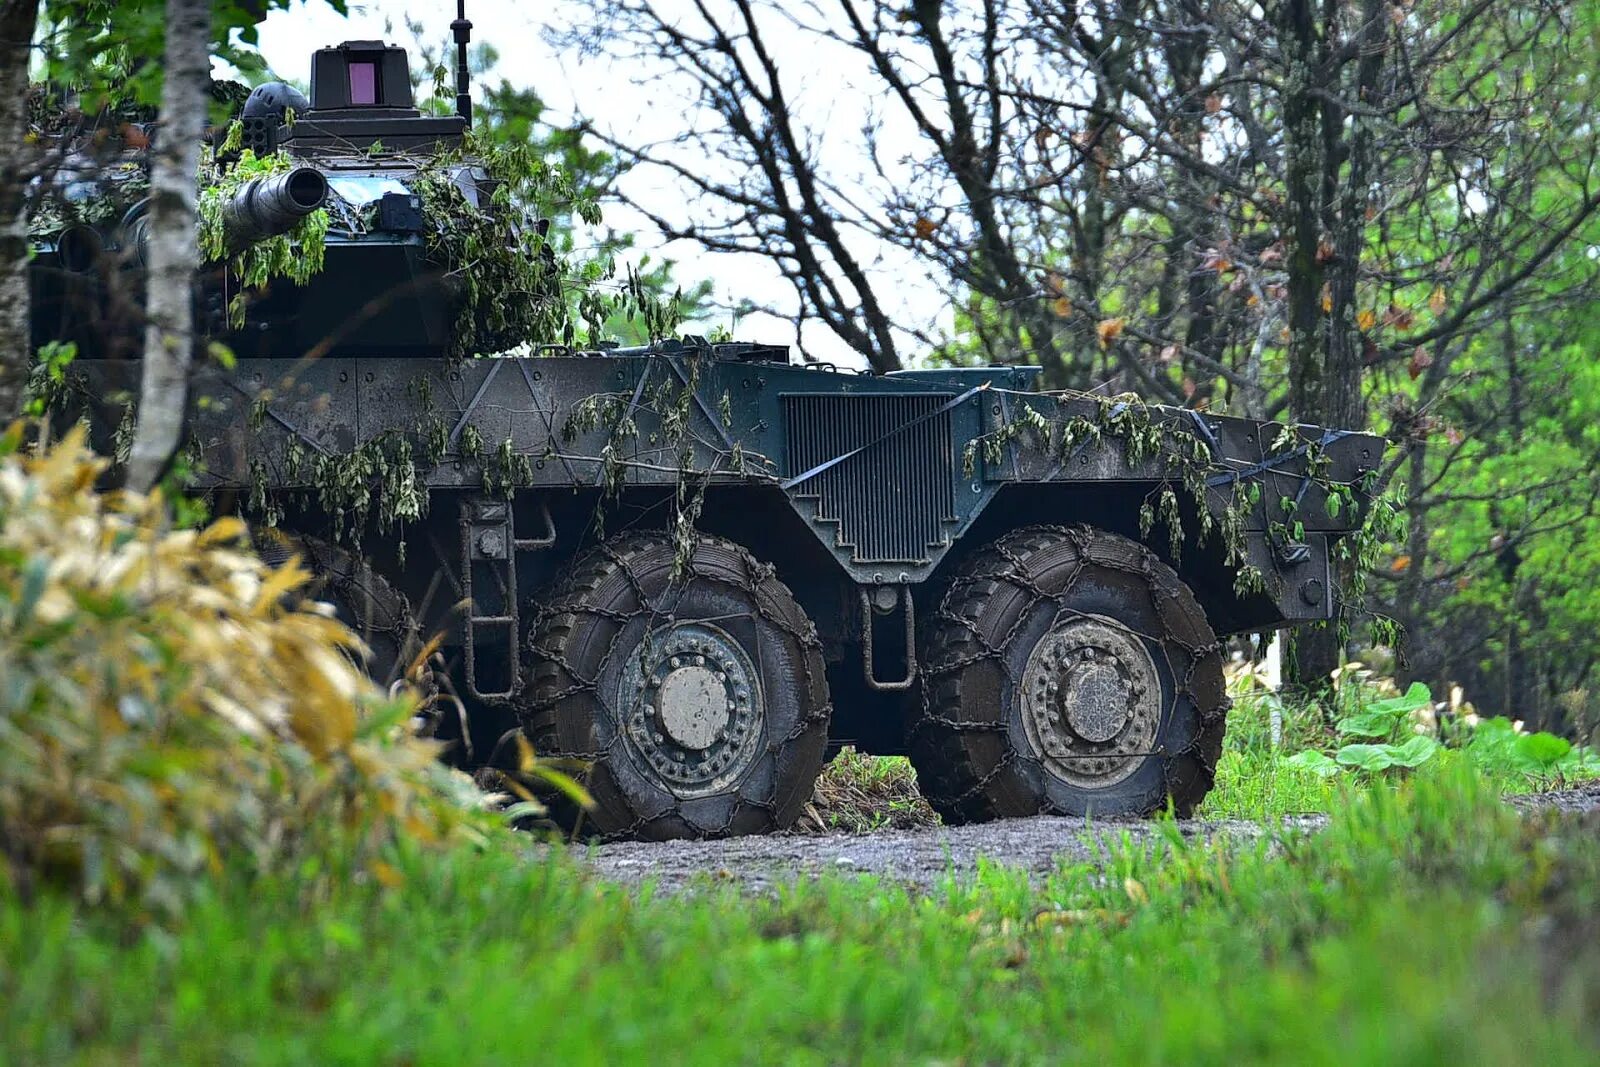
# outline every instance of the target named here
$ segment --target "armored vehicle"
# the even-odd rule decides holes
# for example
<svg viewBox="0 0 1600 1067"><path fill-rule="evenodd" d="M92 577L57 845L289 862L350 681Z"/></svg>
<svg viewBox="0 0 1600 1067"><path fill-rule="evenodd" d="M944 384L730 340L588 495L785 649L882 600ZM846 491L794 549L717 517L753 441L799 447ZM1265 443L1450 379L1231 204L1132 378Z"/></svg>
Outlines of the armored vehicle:
<svg viewBox="0 0 1600 1067"><path fill-rule="evenodd" d="M1223 637L1333 617L1340 557L1353 544L1383 443L1373 436L1149 406L1132 397L1037 391L1038 368L1007 366L863 374L792 361L787 346L683 338L587 351L556 345L495 356L492 327L458 353L463 278L432 261L415 159L458 145L468 118L418 112L399 49L363 41L317 51L308 100L282 85L258 88L246 110L246 141L293 164L238 189L225 206L225 242L249 242L327 210L325 266L300 286L278 281L236 315L226 275L199 286L214 327L240 358L198 372L188 450L194 492L260 526L268 552L300 554L321 577L323 595L369 639L376 674L399 671L421 638L441 636L443 705L471 712L436 724L464 767L513 766L518 748L581 759L594 804L582 824L598 834L673 837L765 832L791 824L837 745L911 756L926 796L946 819L968 821L1041 812L1119 814L1191 809L1211 787L1227 712ZM78 327L68 406L87 417L104 448L115 449L140 370L87 315L62 314L43 328ZM46 308L70 308L101 251L138 246L138 211L103 233L64 232L39 243L40 296ZM466 201L492 213L492 175L466 161L450 172ZM137 255L122 253L106 269L137 275Z"/></svg>

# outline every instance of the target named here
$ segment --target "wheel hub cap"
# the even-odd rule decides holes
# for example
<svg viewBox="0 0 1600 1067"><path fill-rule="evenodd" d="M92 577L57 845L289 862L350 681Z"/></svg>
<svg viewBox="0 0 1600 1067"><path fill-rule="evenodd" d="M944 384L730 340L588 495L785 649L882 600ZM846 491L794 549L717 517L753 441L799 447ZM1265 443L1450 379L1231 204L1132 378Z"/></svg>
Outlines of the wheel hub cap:
<svg viewBox="0 0 1600 1067"><path fill-rule="evenodd" d="M618 705L624 712L626 742L638 764L679 798L717 793L735 780L750 766L761 744L764 715L758 672L741 645L729 634L710 623L668 624L651 631L627 660L619 686Z"/></svg>
<svg viewBox="0 0 1600 1067"><path fill-rule="evenodd" d="M718 672L697 665L677 668L669 672L658 688L656 703L657 716L668 737L684 749L704 751L725 733L729 722L729 713L735 710Z"/></svg>
<svg viewBox="0 0 1600 1067"><path fill-rule="evenodd" d="M1051 773L1071 783L1092 788L1106 787L1133 775L1154 746L1158 730L1162 699L1159 677L1144 641L1117 622L1100 616L1075 616L1058 623L1035 647L1023 671L1024 731L1033 750Z"/></svg>
<svg viewBox="0 0 1600 1067"><path fill-rule="evenodd" d="M1127 722L1129 707L1129 687L1127 681L1115 668L1097 663L1093 663L1070 674L1065 704L1067 722L1071 729L1086 741L1098 743L1108 741L1115 737Z"/></svg>

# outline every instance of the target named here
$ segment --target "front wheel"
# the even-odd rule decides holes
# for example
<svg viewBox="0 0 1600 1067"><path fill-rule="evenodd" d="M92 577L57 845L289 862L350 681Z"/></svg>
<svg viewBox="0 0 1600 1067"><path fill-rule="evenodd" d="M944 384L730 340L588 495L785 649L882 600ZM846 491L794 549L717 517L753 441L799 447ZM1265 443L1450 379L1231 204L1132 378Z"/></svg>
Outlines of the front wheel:
<svg viewBox="0 0 1600 1067"><path fill-rule="evenodd" d="M523 725L538 754L577 757L589 763L586 785L595 804L587 823L599 834L660 839L760 833L787 827L799 816L822 766L830 708L821 648L814 625L771 569L731 542L698 535L680 561L670 537L642 532L616 537L584 557L538 611L528 645L531 681L522 711Z"/></svg>
<svg viewBox="0 0 1600 1067"><path fill-rule="evenodd" d="M926 797L946 821L965 822L1037 814L1145 815L1171 804L1182 814L1191 811L1211 788L1227 710L1219 643L1191 592L1167 565L1136 541L1089 527L1033 526L1014 531L979 551L959 570L923 631L921 700L911 713L910 754Z"/></svg>

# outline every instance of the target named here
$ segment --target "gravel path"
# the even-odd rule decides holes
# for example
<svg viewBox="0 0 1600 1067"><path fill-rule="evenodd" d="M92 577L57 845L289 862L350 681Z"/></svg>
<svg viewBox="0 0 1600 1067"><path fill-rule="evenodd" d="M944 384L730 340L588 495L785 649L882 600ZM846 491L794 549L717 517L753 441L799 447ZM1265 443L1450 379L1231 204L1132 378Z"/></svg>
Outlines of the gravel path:
<svg viewBox="0 0 1600 1067"><path fill-rule="evenodd" d="M1063 862L1096 862L1103 856L1102 842L1125 834L1136 841L1154 839L1160 830L1145 820L1087 820L1057 817L1037 817L966 826L881 831L869 834L769 835L711 841L621 842L589 847L585 861L604 879L628 883L652 879L664 891L680 890L705 874L718 881L732 879L754 892L828 870L872 874L924 888L932 887L949 873L969 877L976 869L980 857L1041 875ZM1522 810L1600 811L1600 782L1581 789L1512 798L1510 802ZM1181 820L1177 825L1186 838L1253 840L1269 830L1265 824L1242 820ZM1311 815L1284 819L1284 828L1310 832L1326 824L1325 816Z"/></svg>
<svg viewBox="0 0 1600 1067"><path fill-rule="evenodd" d="M1566 814L1576 814L1600 810L1600 779L1586 783L1579 788L1543 793L1519 795L1507 798L1508 802L1519 809L1530 812L1539 811L1554 811Z"/></svg>
<svg viewBox="0 0 1600 1067"><path fill-rule="evenodd" d="M753 891L826 870L875 874L924 888L930 887L950 872L970 876L981 857L1041 875L1063 862L1097 861L1102 854L1101 842L1125 834L1136 841L1154 839L1160 831L1146 820L1096 820L1043 816L963 826L881 831L867 834L765 835L711 841L621 842L592 847L587 858L594 870L609 881L636 882L651 878L663 889L676 891L706 872L715 880L736 879ZM1255 839L1267 830L1261 823L1240 820L1218 821L1182 820L1177 824L1185 837ZM1319 815L1287 820L1288 826L1307 830L1319 828L1326 820Z"/></svg>

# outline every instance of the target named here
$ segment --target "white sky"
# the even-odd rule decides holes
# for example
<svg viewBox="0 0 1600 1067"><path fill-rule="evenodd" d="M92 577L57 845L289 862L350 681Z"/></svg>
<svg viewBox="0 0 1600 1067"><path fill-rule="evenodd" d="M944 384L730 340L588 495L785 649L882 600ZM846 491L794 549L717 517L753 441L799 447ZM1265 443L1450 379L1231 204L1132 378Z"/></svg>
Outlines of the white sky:
<svg viewBox="0 0 1600 1067"><path fill-rule="evenodd" d="M580 113L621 138L641 133L651 137L680 127L684 120L684 104L662 83L640 86L638 81L646 72L598 57L584 61L555 52L541 37L542 22L557 11L579 17L587 5L503 0L468 0L467 14L474 24L473 41L492 43L502 58L490 77L533 88L550 107L549 119L558 124ZM427 41L447 42L456 4L443 0L351 0L349 18L341 17L321 1L296 0L288 10L271 13L260 27L260 51L278 76L306 80L312 50L348 39L383 39L410 46L404 24L407 16L428 27ZM664 248L650 224L619 205L605 206L608 226L637 233L640 249L677 259L680 280L711 279L716 302L733 306L743 299L782 308L794 307L795 296L774 265L759 257L706 253L688 241ZM867 104L855 92L845 56L828 57L810 48L801 58L804 91L834 119L847 112L837 129L858 128ZM627 193L660 212L682 218L686 193L671 180L643 167L624 177ZM737 339L794 344L792 323L758 313L744 317L733 329ZM807 354L858 367L862 362L821 325L809 325L801 341ZM892 273L908 291L923 289L922 308L935 298L923 278L907 286L904 264L897 264ZM725 315L690 330L731 324Z"/></svg>

